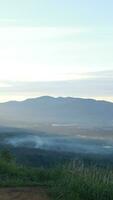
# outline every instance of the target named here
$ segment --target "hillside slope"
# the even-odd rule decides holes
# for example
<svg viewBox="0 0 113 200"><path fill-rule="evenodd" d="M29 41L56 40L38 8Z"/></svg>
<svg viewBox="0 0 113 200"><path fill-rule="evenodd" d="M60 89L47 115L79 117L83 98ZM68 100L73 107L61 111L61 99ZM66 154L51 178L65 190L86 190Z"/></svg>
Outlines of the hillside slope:
<svg viewBox="0 0 113 200"><path fill-rule="evenodd" d="M96 126L100 127L107 126L113 126L113 103L102 101L98 101L90 99L70 98L72 97L62 98L63 97L56 98L45 96L43 97L36 98L34 99L30 99L20 102L13 101L5 103L1 103L0 106L0 124L16 125L20 124L24 126L25 123L37 124L38 123L55 123L74 124L77 126L85 126L89 127Z"/></svg>

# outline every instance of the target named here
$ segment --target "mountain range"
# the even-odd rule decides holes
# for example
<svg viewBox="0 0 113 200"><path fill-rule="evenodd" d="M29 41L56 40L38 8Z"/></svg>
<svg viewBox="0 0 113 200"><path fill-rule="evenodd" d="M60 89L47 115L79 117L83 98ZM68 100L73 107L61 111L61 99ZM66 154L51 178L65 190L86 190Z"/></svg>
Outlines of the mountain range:
<svg viewBox="0 0 113 200"><path fill-rule="evenodd" d="M61 124L65 126L71 124L76 126L89 127L95 126L98 127L112 127L113 125L113 103L108 102L104 101L99 101L91 99L74 98L70 97L60 97L56 98L48 96L44 96L32 99L28 99L20 102L18 101L12 101L4 103L0 103L0 125L10 125L19 124L24 125L25 123L32 124L36 124L40 123L45 124L57 124L55 125Z"/></svg>

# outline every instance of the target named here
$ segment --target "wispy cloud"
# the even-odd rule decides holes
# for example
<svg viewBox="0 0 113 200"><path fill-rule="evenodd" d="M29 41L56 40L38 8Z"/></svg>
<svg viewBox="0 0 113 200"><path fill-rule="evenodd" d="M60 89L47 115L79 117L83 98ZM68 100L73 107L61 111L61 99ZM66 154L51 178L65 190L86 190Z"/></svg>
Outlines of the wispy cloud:
<svg viewBox="0 0 113 200"><path fill-rule="evenodd" d="M44 95L59 96L71 96L78 97L93 98L106 100L113 101L113 76L110 74L113 74L113 70L109 71L89 72L87 78L85 78L63 81L55 81L47 82L49 81L33 82L20 82L8 81L4 82L5 86L1 87L1 95L5 97L6 100L11 99L21 99L19 100L25 99L31 97L35 97ZM10 96L8 98L7 94L8 95ZM11 87L8 86L10 85Z"/></svg>
<svg viewBox="0 0 113 200"><path fill-rule="evenodd" d="M75 72L85 72L90 70L97 70L97 68L102 69L111 68L108 66L112 65L112 45L107 43L103 49L103 40L95 42L93 33L96 30L86 27L43 27L32 27L12 26L10 27L0 27L0 66L2 66L0 73L0 80L19 80L35 81L48 80L52 81L55 80L78 79L90 77L95 75L89 75L86 73L78 74Z"/></svg>
<svg viewBox="0 0 113 200"><path fill-rule="evenodd" d="M113 80L113 70L104 70L102 71L98 71L86 72L78 73L80 72L76 73L67 73L66 72L65 77L66 75L68 80L73 80L77 79L82 80L84 79L89 80L101 80L99 81L103 80L101 81L108 80Z"/></svg>
<svg viewBox="0 0 113 200"><path fill-rule="evenodd" d="M96 78L103 79L112 79L113 81L113 70L105 70L101 71L93 72L88 72L87 75L90 79L91 78L98 79Z"/></svg>
<svg viewBox="0 0 113 200"><path fill-rule="evenodd" d="M0 38L5 37L6 35L7 39L13 39L13 40L17 38L20 39L26 39L24 40L30 39L35 40L41 38L50 38L66 36L71 35L75 35L91 31L91 30L87 28L83 28L63 27L65 28L59 27L29 27L15 26L12 26L8 27L0 27Z"/></svg>
<svg viewBox="0 0 113 200"><path fill-rule="evenodd" d="M2 88L2 89L11 87L12 85L6 81L7 82L0 82L0 88Z"/></svg>

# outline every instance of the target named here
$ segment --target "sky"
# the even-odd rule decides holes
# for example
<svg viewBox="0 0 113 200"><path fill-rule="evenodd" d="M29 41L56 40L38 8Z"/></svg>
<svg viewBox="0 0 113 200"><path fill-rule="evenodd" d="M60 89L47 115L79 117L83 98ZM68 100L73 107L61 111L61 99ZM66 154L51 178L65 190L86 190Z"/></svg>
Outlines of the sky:
<svg viewBox="0 0 113 200"><path fill-rule="evenodd" d="M107 0L46 0L0 0L0 102L12 100L18 100L45 95L58 96L69 96L100 99L111 101L113 101L113 22L113 0Z"/></svg>

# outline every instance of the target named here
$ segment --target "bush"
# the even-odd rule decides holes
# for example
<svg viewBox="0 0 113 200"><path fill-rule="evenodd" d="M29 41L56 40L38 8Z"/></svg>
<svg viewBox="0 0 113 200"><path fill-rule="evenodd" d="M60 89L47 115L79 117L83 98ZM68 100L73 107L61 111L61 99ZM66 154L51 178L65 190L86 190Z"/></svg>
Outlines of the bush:
<svg viewBox="0 0 113 200"><path fill-rule="evenodd" d="M8 162L12 162L14 159L10 151L6 149L5 149L1 151L0 154L0 159L5 161Z"/></svg>

